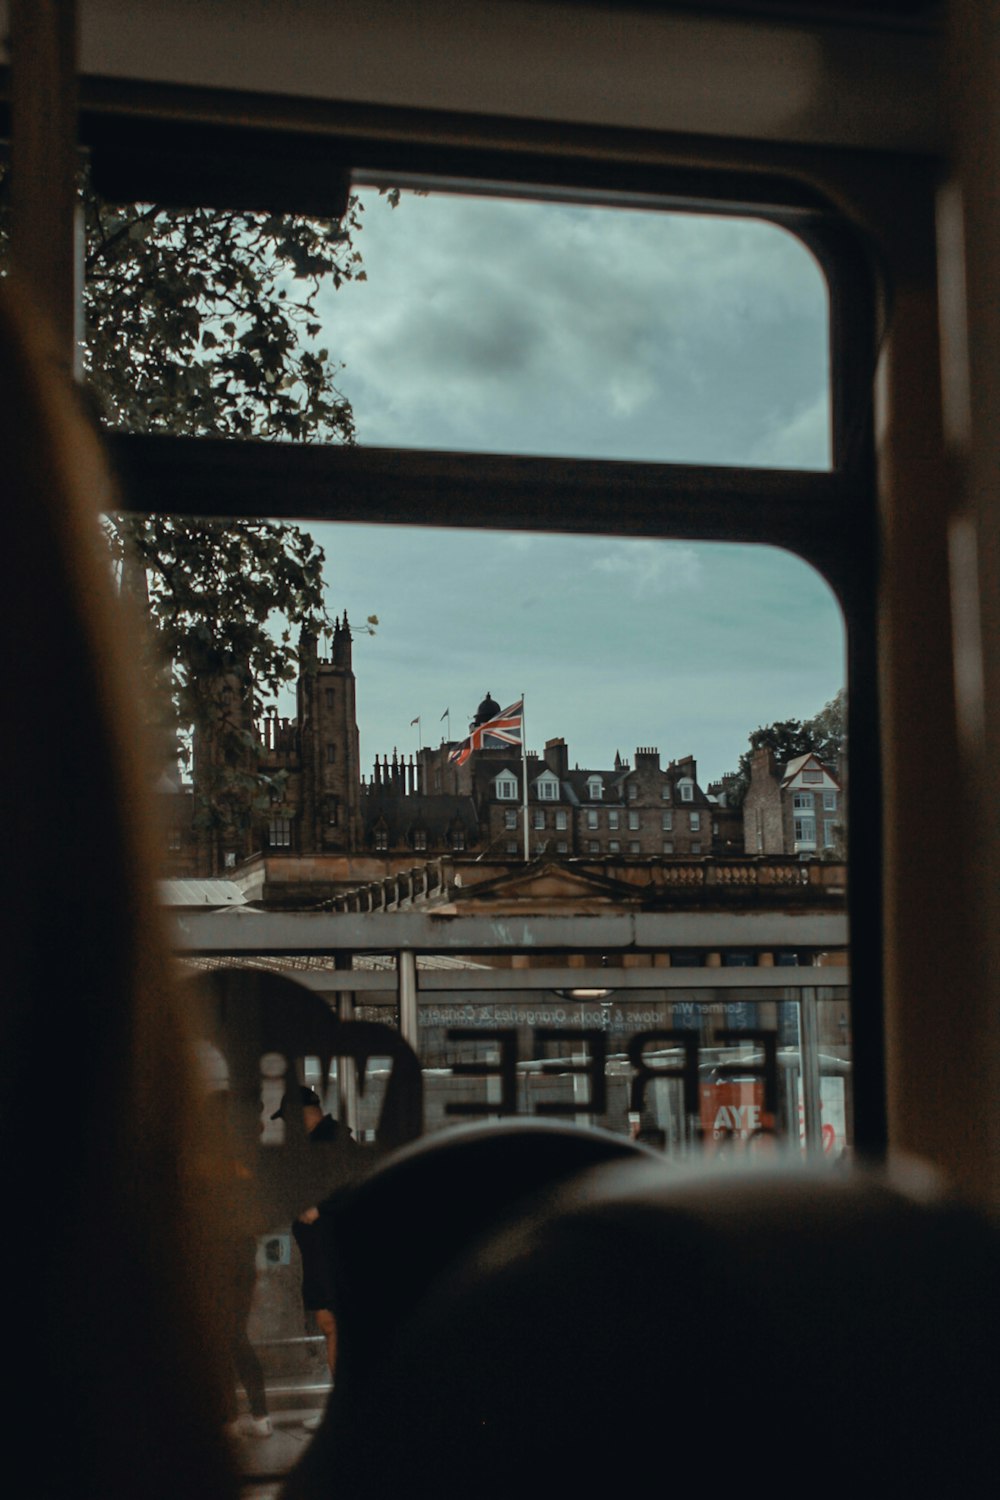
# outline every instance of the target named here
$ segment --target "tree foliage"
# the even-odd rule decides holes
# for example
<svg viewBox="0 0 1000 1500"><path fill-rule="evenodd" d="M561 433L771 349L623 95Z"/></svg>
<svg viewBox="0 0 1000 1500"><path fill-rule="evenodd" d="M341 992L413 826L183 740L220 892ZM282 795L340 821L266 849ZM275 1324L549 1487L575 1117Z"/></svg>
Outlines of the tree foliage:
<svg viewBox="0 0 1000 1500"><path fill-rule="evenodd" d="M86 379L101 421L113 429L198 436L352 443L356 437L351 403L337 385L342 368L322 341L321 293L366 278L355 238L362 226L363 205L353 196L341 221L318 221L300 216L228 211L163 209L154 204L112 205L97 199L84 178ZM119 575L148 609L160 662L152 673L166 686L161 707L174 744L190 729L209 726L226 741L222 759L233 796L208 796L210 822L241 821L252 813L255 776L237 776L233 767L247 764L245 715L219 714L219 684L236 670L244 679L252 716L297 672L296 637L303 626L318 633L328 624L323 589L324 552L301 527L262 520L216 522L158 515L108 518L106 530ZM5 194L0 187L0 258L5 250Z"/></svg>
<svg viewBox="0 0 1000 1500"><path fill-rule="evenodd" d="M818 713L806 720L790 719L759 727L749 735L749 748L740 756L739 769L734 779L727 779L728 800L731 806L741 807L749 788L753 753L765 745L773 750L777 764L782 765L802 754L815 753L823 763L834 769L846 745L847 721L847 702L845 689L841 689Z"/></svg>
<svg viewBox="0 0 1000 1500"><path fill-rule="evenodd" d="M106 423L114 428L198 435L353 442L354 426L351 404L336 386L341 367L318 340L323 328L317 301L321 290L366 277L353 239L361 226L362 205L352 197L343 220L322 222L297 216L210 210L163 210L154 205L108 205L85 191L86 227L85 273L86 375Z"/></svg>

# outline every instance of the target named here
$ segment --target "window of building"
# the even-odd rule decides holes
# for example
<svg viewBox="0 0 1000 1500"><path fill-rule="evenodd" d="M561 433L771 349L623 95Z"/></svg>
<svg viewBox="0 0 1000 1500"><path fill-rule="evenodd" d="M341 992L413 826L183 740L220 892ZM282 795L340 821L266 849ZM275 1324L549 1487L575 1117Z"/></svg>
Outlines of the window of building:
<svg viewBox="0 0 1000 1500"><path fill-rule="evenodd" d="M810 792L796 792L793 796L793 808L796 810L802 810L811 811L814 807L814 794Z"/></svg>
<svg viewBox="0 0 1000 1500"><path fill-rule="evenodd" d="M628 849L629 854L638 855L641 851L640 841L634 840L629 842Z"/></svg>
<svg viewBox="0 0 1000 1500"><path fill-rule="evenodd" d="M683 802L691 802L694 798L694 786L692 781L688 779L682 779L677 783L680 797Z"/></svg>
<svg viewBox="0 0 1000 1500"><path fill-rule="evenodd" d="M516 799L518 792L517 782L511 777L501 776L496 779L494 783L496 797L500 800L512 800Z"/></svg>
<svg viewBox="0 0 1000 1500"><path fill-rule="evenodd" d="M414 831L413 838L413 846L416 851L426 851L427 847L427 830L419 829Z"/></svg>
<svg viewBox="0 0 1000 1500"><path fill-rule="evenodd" d="M701 826L700 811L694 810L689 813L689 825L690 831L695 832L700 831Z"/></svg>
<svg viewBox="0 0 1000 1500"><path fill-rule="evenodd" d="M802 779L804 783L815 784L822 784L824 777L822 770L806 769L802 774Z"/></svg>
<svg viewBox="0 0 1000 1500"><path fill-rule="evenodd" d="M326 745L326 764L334 764L336 761L336 744L329 741Z"/></svg>
<svg viewBox="0 0 1000 1500"><path fill-rule="evenodd" d="M671 801L672 793L671 787L669 782L663 782L661 786L661 799L664 801Z"/></svg>
<svg viewBox="0 0 1000 1500"><path fill-rule="evenodd" d="M836 824L835 820L823 820L823 842L824 848L830 848L835 846L836 842Z"/></svg>
<svg viewBox="0 0 1000 1500"><path fill-rule="evenodd" d="M388 831L384 829L376 829L374 833L374 846L377 851L387 851L389 843L388 836Z"/></svg>
<svg viewBox="0 0 1000 1500"><path fill-rule="evenodd" d="M564 840L557 841L556 848L556 853L565 854L568 852L568 843Z"/></svg>
<svg viewBox="0 0 1000 1500"><path fill-rule="evenodd" d="M555 826L557 831L567 830L568 825L568 819L567 812L562 809L557 809L555 815Z"/></svg>
<svg viewBox="0 0 1000 1500"><path fill-rule="evenodd" d="M637 800L639 792L638 785L634 782L629 782L627 792L628 800L632 801Z"/></svg>
<svg viewBox="0 0 1000 1500"><path fill-rule="evenodd" d="M816 821L814 817L804 816L794 819L794 838L796 843L815 844L816 834Z"/></svg>
<svg viewBox="0 0 1000 1500"><path fill-rule="evenodd" d="M590 777L587 783L589 797L593 800L602 800L603 796L603 783L599 777Z"/></svg>
<svg viewBox="0 0 1000 1500"><path fill-rule="evenodd" d="M557 800L559 791L559 783L557 778L550 773L539 778L536 783L537 794L541 800Z"/></svg>
<svg viewBox="0 0 1000 1500"><path fill-rule="evenodd" d="M235 868L236 862L236 855L234 851L226 851L224 857L224 867L227 869Z"/></svg>
<svg viewBox="0 0 1000 1500"><path fill-rule="evenodd" d="M590 840L588 843L588 853L596 855L600 853L600 843L595 840Z"/></svg>
<svg viewBox="0 0 1000 1500"><path fill-rule="evenodd" d="M274 817L269 821L268 838L270 848L288 848L291 844L291 819L282 817Z"/></svg>
<svg viewBox="0 0 1000 1500"><path fill-rule="evenodd" d="M610 840L608 846L609 853L615 854L620 853L621 849L620 841L616 840Z"/></svg>
<svg viewBox="0 0 1000 1500"><path fill-rule="evenodd" d="M837 807L837 791L825 790L823 793L823 807L824 811L836 811Z"/></svg>
<svg viewBox="0 0 1000 1500"><path fill-rule="evenodd" d="M700 842L692 842L690 849L691 855L700 855L702 851L702 847Z"/></svg>
<svg viewBox="0 0 1000 1500"><path fill-rule="evenodd" d="M518 814L516 809L504 809L504 827L508 830L513 830L517 828Z"/></svg>
<svg viewBox="0 0 1000 1500"><path fill-rule="evenodd" d="M638 830L640 827L640 813L636 810L630 810L628 814L628 825L630 830Z"/></svg>
<svg viewBox="0 0 1000 1500"><path fill-rule="evenodd" d="M532 815L532 825L534 829L544 829L546 825L546 816L544 811L540 809L534 809Z"/></svg>
<svg viewBox="0 0 1000 1500"><path fill-rule="evenodd" d="M619 827L619 812L616 810L609 810L608 815L608 827L612 830L617 830Z"/></svg>
<svg viewBox="0 0 1000 1500"><path fill-rule="evenodd" d="M595 810L588 810L586 816L588 829L595 830L599 827L599 813Z"/></svg>
<svg viewBox="0 0 1000 1500"><path fill-rule="evenodd" d="M663 831L668 832L672 831L672 811L663 811L661 814L661 827Z"/></svg>
<svg viewBox="0 0 1000 1500"><path fill-rule="evenodd" d="M662 853L672 855L674 852L674 843L669 840L664 840L662 846Z"/></svg>
<svg viewBox="0 0 1000 1500"><path fill-rule="evenodd" d="M172 852L176 852L180 850L182 846L182 839L180 827L172 826L168 832L168 850Z"/></svg>
<svg viewBox="0 0 1000 1500"><path fill-rule="evenodd" d="M466 847L466 839L464 830L459 829L452 832L451 845L453 851L464 851Z"/></svg>
<svg viewBox="0 0 1000 1500"><path fill-rule="evenodd" d="M508 840L505 847L507 855L517 855L519 848L519 846L516 840Z"/></svg>

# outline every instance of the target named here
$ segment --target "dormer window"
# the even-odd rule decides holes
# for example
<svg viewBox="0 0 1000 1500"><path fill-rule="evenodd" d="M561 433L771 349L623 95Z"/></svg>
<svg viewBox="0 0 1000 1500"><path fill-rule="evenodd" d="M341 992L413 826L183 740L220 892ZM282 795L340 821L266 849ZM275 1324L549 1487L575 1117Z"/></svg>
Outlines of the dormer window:
<svg viewBox="0 0 1000 1500"><path fill-rule="evenodd" d="M590 777L587 782L588 794L591 800L601 800L603 796L603 783L599 777Z"/></svg>
<svg viewBox="0 0 1000 1500"><path fill-rule="evenodd" d="M516 800L518 792L517 780L510 776L500 776L494 781L495 793L498 800Z"/></svg>
<svg viewBox="0 0 1000 1500"><path fill-rule="evenodd" d="M427 847L427 834L425 830L420 829L413 832L413 846L415 851L426 851Z"/></svg>
<svg viewBox="0 0 1000 1500"><path fill-rule="evenodd" d="M545 773L536 780L535 787L539 800L557 800L559 793L559 779L550 773Z"/></svg>
<svg viewBox="0 0 1000 1500"><path fill-rule="evenodd" d="M683 778L677 782L678 791L682 802L692 802L694 799L694 784L692 780L688 778Z"/></svg>

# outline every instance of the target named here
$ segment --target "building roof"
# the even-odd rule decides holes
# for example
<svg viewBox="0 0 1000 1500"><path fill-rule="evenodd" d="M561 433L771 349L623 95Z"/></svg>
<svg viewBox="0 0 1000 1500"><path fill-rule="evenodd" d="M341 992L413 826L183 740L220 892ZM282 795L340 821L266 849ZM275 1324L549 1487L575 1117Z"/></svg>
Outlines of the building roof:
<svg viewBox="0 0 1000 1500"><path fill-rule="evenodd" d="M222 879L166 879L158 882L159 899L162 905L174 908L221 908L245 906L248 900L236 882Z"/></svg>
<svg viewBox="0 0 1000 1500"><path fill-rule="evenodd" d="M400 841L414 829L424 830L438 843L456 823L466 829L478 830L478 819L472 799L468 796L448 794L398 793L386 788L380 795L377 788L369 791L362 803L362 813L366 829L371 830L382 824L387 829L393 844Z"/></svg>
<svg viewBox="0 0 1000 1500"><path fill-rule="evenodd" d="M816 752L809 752L792 759L784 766L781 773L782 785L785 786L812 761L816 768L824 772L839 788L839 780L833 770L823 762Z"/></svg>

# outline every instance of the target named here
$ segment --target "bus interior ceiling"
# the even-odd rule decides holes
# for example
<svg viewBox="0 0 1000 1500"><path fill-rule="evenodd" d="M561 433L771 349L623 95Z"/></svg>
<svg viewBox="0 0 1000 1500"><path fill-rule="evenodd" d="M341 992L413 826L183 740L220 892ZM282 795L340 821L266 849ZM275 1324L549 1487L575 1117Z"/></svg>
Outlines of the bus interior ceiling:
<svg viewBox="0 0 1000 1500"><path fill-rule="evenodd" d="M81 141L99 143L131 121L155 150L169 156L171 133L188 122L212 126L228 140L321 141L337 165L428 179L485 177L601 194L651 192L690 202L821 201L833 212L845 305L865 308L859 328L842 330L843 378L873 412L844 468L855 491L835 523L853 532L829 545L858 566L837 578L852 632L852 850L872 849L874 858L852 870L853 968L859 999L858 1046L883 1047L887 1143L937 1163L954 1186L983 1202L997 1201L997 1018L1000 995L1000 812L992 770L1000 750L997 451L1000 440L1000 308L992 281L1000 239L1000 19L995 7L977 3L682 4L485 0L481 3L293 0L280 4L162 0L155 6L111 0L10 0L6 22L21 61L9 67L11 134L21 266L73 338L72 172L77 76ZM625 530L697 534L699 499L710 522L713 504L695 490L680 497L633 496ZM448 463L403 483L430 523ZM558 493L539 501L537 525L570 530ZM809 520L799 546L809 554Z"/></svg>

